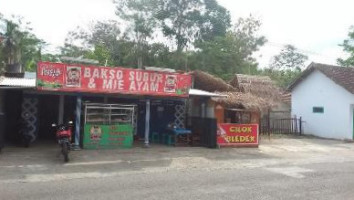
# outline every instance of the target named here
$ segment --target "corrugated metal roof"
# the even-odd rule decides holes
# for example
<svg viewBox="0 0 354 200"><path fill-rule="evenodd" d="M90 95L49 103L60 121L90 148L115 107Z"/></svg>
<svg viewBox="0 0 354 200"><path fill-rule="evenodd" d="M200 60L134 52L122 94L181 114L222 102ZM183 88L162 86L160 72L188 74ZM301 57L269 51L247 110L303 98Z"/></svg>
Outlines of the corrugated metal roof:
<svg viewBox="0 0 354 200"><path fill-rule="evenodd" d="M32 79L36 79L36 72L25 72L24 77L25 78Z"/></svg>
<svg viewBox="0 0 354 200"><path fill-rule="evenodd" d="M1 76L0 79L0 87L5 87L3 86L12 87L30 88L32 88L36 87L36 79L34 78L13 78Z"/></svg>
<svg viewBox="0 0 354 200"><path fill-rule="evenodd" d="M194 96L201 96L216 97L228 97L225 95L223 95L209 92L197 89L190 89L189 91L189 95Z"/></svg>
<svg viewBox="0 0 354 200"><path fill-rule="evenodd" d="M163 72L167 72L174 73L177 71L175 69L167 68L155 67L149 66L151 67L148 67L146 65L145 70L152 71Z"/></svg>
<svg viewBox="0 0 354 200"><path fill-rule="evenodd" d="M11 88L35 88L36 86L36 73L34 72L25 72L24 77L25 78L8 77L4 76L0 76L0 88L8 87Z"/></svg>

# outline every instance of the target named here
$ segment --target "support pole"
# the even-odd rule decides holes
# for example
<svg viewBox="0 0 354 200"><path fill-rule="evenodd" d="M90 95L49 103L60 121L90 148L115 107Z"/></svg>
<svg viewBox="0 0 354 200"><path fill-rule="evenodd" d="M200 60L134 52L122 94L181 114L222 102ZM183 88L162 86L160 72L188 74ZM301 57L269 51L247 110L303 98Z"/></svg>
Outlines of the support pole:
<svg viewBox="0 0 354 200"><path fill-rule="evenodd" d="M63 119L64 121L63 117L64 119L64 100L65 102L64 97L64 95L60 95L59 98L59 106L58 110L59 108L58 117L58 124L62 124L64 123Z"/></svg>
<svg viewBox="0 0 354 200"><path fill-rule="evenodd" d="M203 102L201 105L201 116L202 118L206 118L206 105L204 99Z"/></svg>
<svg viewBox="0 0 354 200"><path fill-rule="evenodd" d="M147 99L146 102L146 112L145 127L145 147L149 147L149 140L150 124L150 99Z"/></svg>
<svg viewBox="0 0 354 200"><path fill-rule="evenodd" d="M299 122L299 127L300 125L299 130L300 128L299 132L300 130L299 134L301 137L302 133L302 128L303 130L302 125L302 117L300 117Z"/></svg>
<svg viewBox="0 0 354 200"><path fill-rule="evenodd" d="M75 149L80 149L80 134L81 118L81 112L82 108L81 110L82 104L82 98L81 96L77 96L76 107L76 113L75 111L76 115L75 128Z"/></svg>
<svg viewBox="0 0 354 200"><path fill-rule="evenodd" d="M5 96L3 90L1 90L0 93L0 154L1 152L1 151L4 146L4 142L5 126L6 123L5 119L4 102Z"/></svg>
<svg viewBox="0 0 354 200"><path fill-rule="evenodd" d="M104 96L103 101L106 105L108 102L108 97L106 96Z"/></svg>

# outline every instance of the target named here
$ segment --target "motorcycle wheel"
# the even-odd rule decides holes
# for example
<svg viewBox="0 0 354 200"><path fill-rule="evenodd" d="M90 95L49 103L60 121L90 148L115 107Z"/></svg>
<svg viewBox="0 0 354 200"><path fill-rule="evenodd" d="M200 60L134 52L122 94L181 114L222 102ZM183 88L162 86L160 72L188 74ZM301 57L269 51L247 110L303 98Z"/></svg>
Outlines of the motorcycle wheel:
<svg viewBox="0 0 354 200"><path fill-rule="evenodd" d="M69 149L67 148L69 148L67 143L65 141L62 145L62 153L64 157L64 161L67 162L69 161L69 157L68 152L69 154Z"/></svg>

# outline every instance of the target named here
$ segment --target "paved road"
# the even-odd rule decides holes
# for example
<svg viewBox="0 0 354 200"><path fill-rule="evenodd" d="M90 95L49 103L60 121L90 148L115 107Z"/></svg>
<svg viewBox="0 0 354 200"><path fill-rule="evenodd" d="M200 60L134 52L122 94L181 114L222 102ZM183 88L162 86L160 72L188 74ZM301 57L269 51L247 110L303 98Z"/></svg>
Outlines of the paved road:
<svg viewBox="0 0 354 200"><path fill-rule="evenodd" d="M116 155L116 151L103 151L104 156L96 157L97 152L89 151L74 152L73 161L66 166L58 162L39 158L35 160L30 156L34 151L23 155L23 160L16 157L16 150L8 150L8 158L5 153L0 158L0 199L164 199L286 199L354 199L354 144L350 144L336 141L312 139L280 139L265 143L258 149L229 149L213 150L194 148L171 149L157 148L153 150L136 149L132 151L119 151L120 155ZM47 153L37 152L37 154L50 156L52 152L49 149ZM38 162L37 166L32 162Z"/></svg>

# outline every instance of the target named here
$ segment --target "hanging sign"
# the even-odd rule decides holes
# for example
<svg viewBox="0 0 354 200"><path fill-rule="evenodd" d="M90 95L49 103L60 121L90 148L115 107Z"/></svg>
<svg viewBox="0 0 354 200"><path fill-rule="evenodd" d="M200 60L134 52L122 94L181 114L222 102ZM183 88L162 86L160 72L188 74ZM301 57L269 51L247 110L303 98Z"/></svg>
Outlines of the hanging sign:
<svg viewBox="0 0 354 200"><path fill-rule="evenodd" d="M87 66L70 64L43 62L39 62L37 69L37 89L42 90L76 92L110 93L134 94L145 95L171 96L184 97L188 97L192 81L191 75L187 74L172 73L151 71L117 67L107 67Z"/></svg>
<svg viewBox="0 0 354 200"><path fill-rule="evenodd" d="M258 147L259 142L258 137L259 139L258 128L258 124L234 124L220 123L222 124L218 124L217 137L217 142L219 146L232 146L239 147L237 146L246 147Z"/></svg>

